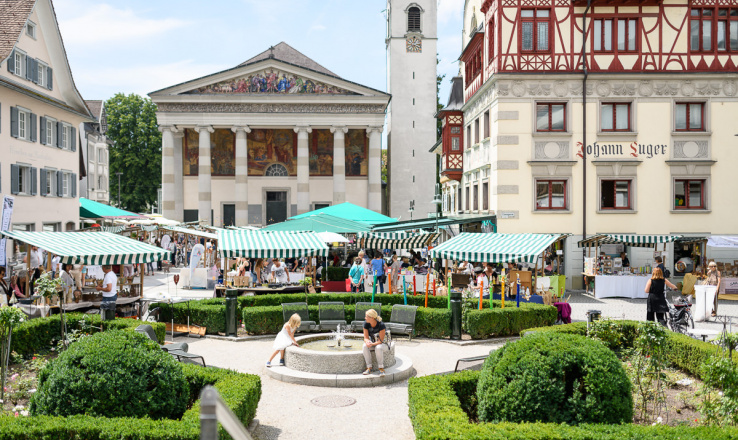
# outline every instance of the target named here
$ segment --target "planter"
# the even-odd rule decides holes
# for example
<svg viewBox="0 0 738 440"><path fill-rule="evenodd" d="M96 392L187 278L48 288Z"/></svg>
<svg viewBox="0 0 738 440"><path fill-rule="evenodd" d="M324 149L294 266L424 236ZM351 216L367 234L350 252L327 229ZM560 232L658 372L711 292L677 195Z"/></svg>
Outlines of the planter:
<svg viewBox="0 0 738 440"><path fill-rule="evenodd" d="M323 281L321 284L322 288L322 292L346 292L346 284L345 280L343 281Z"/></svg>

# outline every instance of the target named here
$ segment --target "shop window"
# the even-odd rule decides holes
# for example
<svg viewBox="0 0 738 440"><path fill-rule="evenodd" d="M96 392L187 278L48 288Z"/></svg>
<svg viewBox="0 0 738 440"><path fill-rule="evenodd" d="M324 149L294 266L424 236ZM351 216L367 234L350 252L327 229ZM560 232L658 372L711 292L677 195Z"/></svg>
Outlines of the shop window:
<svg viewBox="0 0 738 440"><path fill-rule="evenodd" d="M567 182L563 180L536 180L536 210L563 210L567 209L567 193L566 188Z"/></svg>
<svg viewBox="0 0 738 440"><path fill-rule="evenodd" d="M600 184L600 196L601 200L600 209L604 210L617 209L632 209L631 198L631 180L602 180Z"/></svg>
<svg viewBox="0 0 738 440"><path fill-rule="evenodd" d="M631 103L603 103L601 106L601 131L631 131L631 125L630 121L631 117Z"/></svg>
<svg viewBox="0 0 738 440"><path fill-rule="evenodd" d="M473 205L475 211L478 211L479 207L479 193L478 188L479 190L478 184L474 184L473 192L474 196L473 195L474 201Z"/></svg>
<svg viewBox="0 0 738 440"><path fill-rule="evenodd" d="M560 103L540 103L536 105L536 130L540 132L562 131L566 131L566 104Z"/></svg>
<svg viewBox="0 0 738 440"><path fill-rule="evenodd" d="M675 199L674 204L674 209L706 209L705 196L705 180L675 180L674 187L674 195Z"/></svg>
<svg viewBox="0 0 738 440"><path fill-rule="evenodd" d="M675 127L676 131L705 131L704 120L704 103L677 103L675 107Z"/></svg>
<svg viewBox="0 0 738 440"><path fill-rule="evenodd" d="M718 51L738 51L738 9L719 8L718 11L718 16L716 37L717 41L716 44Z"/></svg>

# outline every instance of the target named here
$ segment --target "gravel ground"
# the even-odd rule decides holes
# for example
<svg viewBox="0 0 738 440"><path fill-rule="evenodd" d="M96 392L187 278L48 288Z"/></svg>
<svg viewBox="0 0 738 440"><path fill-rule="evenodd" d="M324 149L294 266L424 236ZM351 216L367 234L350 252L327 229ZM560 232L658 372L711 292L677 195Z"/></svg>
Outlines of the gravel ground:
<svg viewBox="0 0 738 440"><path fill-rule="evenodd" d="M336 439L361 437L370 438L413 439L414 435L407 411L407 381L376 388L324 388L287 384L264 375L265 362L272 353L272 339L257 339L241 342L208 339L176 338L190 343L190 352L203 355L209 365L255 374L262 378L262 395L256 417L258 425L252 434L256 440L287 439ZM397 339L397 350L411 358L418 376L453 371L457 359L488 354L491 349L498 348L504 341L488 341L465 345L419 338L412 341ZM603 316L619 319L645 320L646 299L607 298L597 299L579 292L573 292L569 301L572 306L572 320L585 321L587 311L591 309L601 310ZM310 401L325 396L338 396L356 399L352 405L334 408L318 406ZM154 277L146 277L145 294L167 292L166 276L158 272ZM719 313L738 317L738 301L721 301ZM695 327L722 330L722 324L718 322L697 322ZM734 319L734 330L738 332L738 319ZM174 294L174 286L170 283L169 291Z"/></svg>

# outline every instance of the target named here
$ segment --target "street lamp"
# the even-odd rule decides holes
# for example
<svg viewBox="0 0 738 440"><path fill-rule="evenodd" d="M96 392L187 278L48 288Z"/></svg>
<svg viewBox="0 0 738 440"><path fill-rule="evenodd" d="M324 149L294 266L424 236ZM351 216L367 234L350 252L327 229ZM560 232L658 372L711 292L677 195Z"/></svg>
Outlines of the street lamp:
<svg viewBox="0 0 738 440"><path fill-rule="evenodd" d="M412 217L414 209L415 202L416 201L412 200L410 202L409 213L410 211L410 220L412 220Z"/></svg>
<svg viewBox="0 0 738 440"><path fill-rule="evenodd" d="M120 172L116 172L118 173L114 173L118 176L118 208L120 208L121 204L120 198L121 194L121 175L124 173Z"/></svg>

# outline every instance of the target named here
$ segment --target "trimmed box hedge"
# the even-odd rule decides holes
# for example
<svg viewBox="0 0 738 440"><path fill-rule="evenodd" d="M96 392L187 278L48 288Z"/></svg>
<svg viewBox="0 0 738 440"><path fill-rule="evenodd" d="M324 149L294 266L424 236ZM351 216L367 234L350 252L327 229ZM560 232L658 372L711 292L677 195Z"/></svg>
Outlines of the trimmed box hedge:
<svg viewBox="0 0 738 440"><path fill-rule="evenodd" d="M530 303L521 303L520 307L511 306L508 300L505 308L501 308L501 302L496 300L492 301L494 308L489 308L489 300L483 300L483 310L473 309L466 310L463 317L463 329L474 339L484 339L493 336L501 336L516 335L526 329L544 324L551 325L556 321L558 314L556 307Z"/></svg>
<svg viewBox="0 0 738 440"><path fill-rule="evenodd" d="M259 377L255 375L238 373L234 371L183 364L182 367L189 385L189 401L191 405L180 420L159 420L127 418L112 418L94 417L81 415L69 417L38 416L32 417L0 417L0 440L65 440L74 439L99 440L198 440L200 436L199 407L199 391L207 384L215 387L225 402L245 426L253 420L261 394L261 382ZM219 438L232 438L219 426Z"/></svg>
<svg viewBox="0 0 738 440"><path fill-rule="evenodd" d="M61 315L53 315L48 317L29 319L17 325L13 330L11 341L11 350L26 357L51 348L55 341L61 340ZM90 326L101 327L105 330L111 329L132 330L144 323L138 320L121 318L103 322L100 315L90 315L79 313L67 313L65 315L68 333L80 328L79 323L85 320ZM159 344L164 344L166 328L164 323L147 322L154 328Z"/></svg>
<svg viewBox="0 0 738 440"><path fill-rule="evenodd" d="M738 428L666 426L662 425L646 426L627 424L620 425L590 424L571 426L563 424L529 423L520 424L510 423L472 423L469 418L476 419L477 404L476 399L476 389L480 375L480 371L467 371L459 373L411 378L408 386L409 402L409 415L417 440L501 440L506 439L529 440L611 440L634 439L673 440L718 440L738 438Z"/></svg>
<svg viewBox="0 0 738 440"><path fill-rule="evenodd" d="M676 367L681 369L696 377L702 378L701 367L709 357L722 353L722 348L714 344L697 340L687 335L667 331L667 342L666 355L669 362ZM557 326L530 328L522 332L523 335L530 332L560 332L573 334L586 335L586 321ZM625 335L624 344L626 348L632 347L636 336L636 331L639 321L619 321L611 321L622 328L621 333ZM738 363L738 357L734 357L733 361Z"/></svg>

